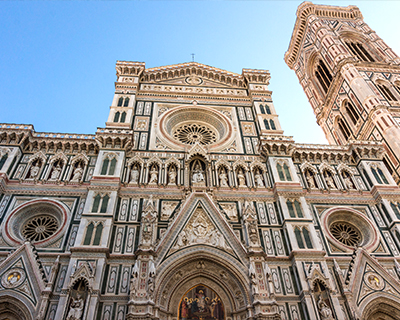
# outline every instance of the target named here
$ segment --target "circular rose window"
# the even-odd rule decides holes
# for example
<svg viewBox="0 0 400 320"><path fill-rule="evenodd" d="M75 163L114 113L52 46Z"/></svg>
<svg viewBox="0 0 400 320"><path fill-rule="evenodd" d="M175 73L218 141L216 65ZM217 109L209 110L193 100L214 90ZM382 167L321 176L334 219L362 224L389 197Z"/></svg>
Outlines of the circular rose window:
<svg viewBox="0 0 400 320"><path fill-rule="evenodd" d="M368 250L372 250L376 248L379 243L379 239L377 229L371 220L364 214L351 208L337 207L325 211L321 217L322 226L325 231L324 233L327 239L336 247L344 251L354 250L354 247L361 246Z"/></svg>
<svg viewBox="0 0 400 320"><path fill-rule="evenodd" d="M183 106L173 108L163 114L159 121L158 127L159 132L158 136L163 142L172 148L177 149L183 149L191 145L198 143L205 146L209 146L213 150L222 150L231 144L234 140L233 129L231 121L221 112L208 107L201 106Z"/></svg>
<svg viewBox="0 0 400 320"><path fill-rule="evenodd" d="M24 203L15 209L9 214L3 227L3 233L4 238L9 244L14 246L29 241L33 243L37 246L41 246L51 244L60 238L63 234L66 228L68 219L66 210L63 205L58 202L47 199L45 200L35 200Z"/></svg>

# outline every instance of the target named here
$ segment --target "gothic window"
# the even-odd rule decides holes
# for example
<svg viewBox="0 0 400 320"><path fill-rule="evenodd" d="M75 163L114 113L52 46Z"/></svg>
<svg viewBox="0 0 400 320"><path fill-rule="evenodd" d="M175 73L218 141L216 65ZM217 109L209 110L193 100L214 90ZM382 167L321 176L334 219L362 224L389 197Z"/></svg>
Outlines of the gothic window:
<svg viewBox="0 0 400 320"><path fill-rule="evenodd" d="M99 194L97 194L94 198L92 209L91 213L97 213L99 210L100 207L100 213L106 213L107 211L109 201L110 197L107 194L102 196Z"/></svg>
<svg viewBox="0 0 400 320"><path fill-rule="evenodd" d="M124 107L128 107L130 99L128 98L130 97L126 97L124 103Z"/></svg>
<svg viewBox="0 0 400 320"><path fill-rule="evenodd" d="M123 105L123 101L124 101L123 97L120 97L118 101L118 102L117 106L120 107Z"/></svg>
<svg viewBox="0 0 400 320"><path fill-rule="evenodd" d="M96 228L96 231L94 236L93 245L99 245L101 240L102 232L103 228L103 224L101 223L99 223Z"/></svg>
<svg viewBox="0 0 400 320"><path fill-rule="evenodd" d="M270 125L272 130L276 130L276 127L274 122L271 118L270 121Z"/></svg>
<svg viewBox="0 0 400 320"><path fill-rule="evenodd" d="M327 93L329 89L330 85L332 81L332 76L329 71L328 69L322 60L319 60L319 61L316 68L315 75L325 93Z"/></svg>
<svg viewBox="0 0 400 320"><path fill-rule="evenodd" d="M100 244L103 228L103 223L97 223L96 227L94 222L90 222L86 229L86 234L84 240L83 245L98 245Z"/></svg>
<svg viewBox="0 0 400 320"><path fill-rule="evenodd" d="M373 174L378 184L382 184L382 181L380 177L374 167L373 169L371 166L371 171Z"/></svg>
<svg viewBox="0 0 400 320"><path fill-rule="evenodd" d="M338 123L339 130L346 141L350 138L351 134L347 126L342 119L338 119L337 123Z"/></svg>
<svg viewBox="0 0 400 320"><path fill-rule="evenodd" d="M334 238L345 245L352 247L355 247L362 242L362 236L360 231L354 226L353 225L343 221L338 221L333 223L330 227L330 231Z"/></svg>
<svg viewBox="0 0 400 320"><path fill-rule="evenodd" d="M289 212L290 217L293 218L297 218L295 217L302 218L303 218L303 214L302 211L301 206L298 200L290 201L292 200L287 200L287 202L286 202Z"/></svg>
<svg viewBox="0 0 400 320"><path fill-rule="evenodd" d="M392 221L392 219L390 215L385 206L385 204L384 206L382 203L381 208L385 215L389 223L393 222Z"/></svg>
<svg viewBox="0 0 400 320"><path fill-rule="evenodd" d="M301 249L305 249L304 241L303 240L302 233L298 227L296 227L294 231L298 245L299 248Z"/></svg>
<svg viewBox="0 0 400 320"><path fill-rule="evenodd" d="M2 169L8 157L8 154L7 153L3 155L0 160L0 170Z"/></svg>
<svg viewBox="0 0 400 320"><path fill-rule="evenodd" d="M283 172L283 170L281 164L278 163L277 165L277 169L279 177L281 181L285 181L285 176Z"/></svg>
<svg viewBox="0 0 400 320"><path fill-rule="evenodd" d="M380 83L377 83L377 86L380 90L383 95L387 100L391 102L395 102L399 100L394 96L394 95L390 89L384 84Z"/></svg>
<svg viewBox="0 0 400 320"><path fill-rule="evenodd" d="M399 219L400 221L400 218L399 205L395 205L397 204L391 202L390 204L392 209L395 214L398 220Z"/></svg>
<svg viewBox="0 0 400 320"><path fill-rule="evenodd" d="M271 111L269 106L267 105L265 105L265 109L267 114L271 114Z"/></svg>
<svg viewBox="0 0 400 320"><path fill-rule="evenodd" d="M117 111L114 116L114 122L119 122L120 114L120 113L121 112Z"/></svg>
<svg viewBox="0 0 400 320"><path fill-rule="evenodd" d="M270 128L269 123L267 119L264 119L264 124L266 129L269 130L270 130Z"/></svg>
<svg viewBox="0 0 400 320"><path fill-rule="evenodd" d="M117 161L115 157L112 158L110 162L109 156L108 158L107 156L103 161L103 163L100 175L114 175Z"/></svg>
<svg viewBox="0 0 400 320"><path fill-rule="evenodd" d="M287 182L288 181L292 181L291 175L289 169L289 168L285 162L283 166L283 167Z"/></svg>
<svg viewBox="0 0 400 320"><path fill-rule="evenodd" d="M260 110L261 114L265 114L265 110L263 106L263 105L258 106L260 107Z"/></svg>
<svg viewBox="0 0 400 320"><path fill-rule="evenodd" d="M83 245L90 245L93 233L94 228L94 224L92 221L88 226L86 230L86 233Z"/></svg>
<svg viewBox="0 0 400 320"><path fill-rule="evenodd" d="M291 218L295 218L296 216L294 211L294 207L292 202L289 200L288 199L286 203L289 211L289 214Z"/></svg>
<svg viewBox="0 0 400 320"><path fill-rule="evenodd" d="M355 108L354 109L354 105L347 101L344 103L344 107L346 112L353 124L354 125L356 125L358 120L359 120L359 115Z"/></svg>
<svg viewBox="0 0 400 320"><path fill-rule="evenodd" d="M310 232L306 229L308 228L303 227L302 232L306 245L308 249L312 249L313 247L309 233Z"/></svg>
<svg viewBox="0 0 400 320"><path fill-rule="evenodd" d="M357 56L360 61L370 62L374 62L375 61L373 57L369 53L361 43L347 41L345 42L348 47L353 55Z"/></svg>
<svg viewBox="0 0 400 320"><path fill-rule="evenodd" d="M369 186L373 186L373 184L370 178L365 169L363 169L363 172L364 176L367 180L369 184Z"/></svg>
<svg viewBox="0 0 400 320"><path fill-rule="evenodd" d="M302 211L301 206L298 200L295 200L294 202L294 206L298 217L301 218L303 218L303 214Z"/></svg>
<svg viewBox="0 0 400 320"><path fill-rule="evenodd" d="M121 115L121 117L120 122L123 123L125 122L126 118L126 112L123 112Z"/></svg>
<svg viewBox="0 0 400 320"><path fill-rule="evenodd" d="M21 232L24 238L32 242L42 241L51 237L59 228L58 220L54 217L49 215L42 215L40 216L36 216L30 219L24 224Z"/></svg>
<svg viewBox="0 0 400 320"><path fill-rule="evenodd" d="M389 184L389 183L380 167L373 168L375 167L371 167L371 170L378 184Z"/></svg>

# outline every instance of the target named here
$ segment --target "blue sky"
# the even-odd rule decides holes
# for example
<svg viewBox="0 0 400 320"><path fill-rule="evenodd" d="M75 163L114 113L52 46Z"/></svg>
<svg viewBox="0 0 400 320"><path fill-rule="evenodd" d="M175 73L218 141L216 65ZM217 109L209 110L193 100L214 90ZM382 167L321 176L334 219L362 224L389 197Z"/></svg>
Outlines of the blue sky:
<svg viewBox="0 0 400 320"><path fill-rule="evenodd" d="M115 60L144 61L147 68L186 62L191 60L191 53L196 53L195 61L241 74L242 68L269 69L272 77L270 84L276 109L286 135L293 135L296 142L327 143L322 131L318 126L310 106L293 71L284 63L283 56L288 47L294 24L297 6L303 1L38 1L0 1L0 122L33 124L36 131L79 133L94 133L97 127L103 127L107 118L114 91L115 71ZM346 6L352 4L360 8L365 20L387 44L400 54L397 23L400 10L400 1L325 1L324 4Z"/></svg>

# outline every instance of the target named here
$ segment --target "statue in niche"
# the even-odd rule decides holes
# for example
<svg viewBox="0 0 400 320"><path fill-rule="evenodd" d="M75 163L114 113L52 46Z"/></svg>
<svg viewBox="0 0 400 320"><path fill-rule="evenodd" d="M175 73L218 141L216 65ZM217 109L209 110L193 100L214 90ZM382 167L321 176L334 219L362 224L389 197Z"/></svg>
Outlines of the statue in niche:
<svg viewBox="0 0 400 320"><path fill-rule="evenodd" d="M342 174L343 179L345 184L347 188L347 189L351 190L354 189L354 185L349 174L347 172L343 171Z"/></svg>
<svg viewBox="0 0 400 320"><path fill-rule="evenodd" d="M61 168L59 162L53 169L52 173L51 174L50 180L58 180L60 176L62 168L61 170Z"/></svg>
<svg viewBox="0 0 400 320"><path fill-rule="evenodd" d="M71 181L76 182L80 181L83 175L83 169L80 162L79 162L77 167L75 169L73 175L73 177Z"/></svg>
<svg viewBox="0 0 400 320"><path fill-rule="evenodd" d="M169 181L168 185L176 185L176 178L177 174L176 171L175 166L171 166L169 171L168 173L169 177Z"/></svg>
<svg viewBox="0 0 400 320"><path fill-rule="evenodd" d="M132 168L130 174L130 182L133 183L138 183L139 177L139 173L137 165L135 164Z"/></svg>
<svg viewBox="0 0 400 320"><path fill-rule="evenodd" d="M329 189L337 189L333 179L330 173L327 172L329 171L324 171L324 177L326 182Z"/></svg>
<svg viewBox="0 0 400 320"><path fill-rule="evenodd" d="M256 276L253 272L250 276L250 279L252 291L253 295L257 295L259 293L258 289L258 285L257 281Z"/></svg>
<svg viewBox="0 0 400 320"><path fill-rule="evenodd" d="M198 184L200 183L205 183L204 172L201 167L199 162L197 162L194 168L192 176L192 183Z"/></svg>
<svg viewBox="0 0 400 320"><path fill-rule="evenodd" d="M308 170L307 170L305 175L307 180L308 185L310 189L314 189L316 188L315 185L314 177L312 173Z"/></svg>
<svg viewBox="0 0 400 320"><path fill-rule="evenodd" d="M30 178L34 179L38 178L39 172L40 170L39 161L38 161L31 167L30 172Z"/></svg>
<svg viewBox="0 0 400 320"><path fill-rule="evenodd" d="M255 173L255 178L257 187L261 188L265 186L264 185L262 174L261 175L260 171L257 170L256 175Z"/></svg>
<svg viewBox="0 0 400 320"><path fill-rule="evenodd" d="M175 204L170 202L163 202L162 205L161 220L167 220L169 219L171 215L174 210L174 208Z"/></svg>
<svg viewBox="0 0 400 320"><path fill-rule="evenodd" d="M239 169L238 174L239 187L245 187L246 185L246 181L245 176L242 169Z"/></svg>
<svg viewBox="0 0 400 320"><path fill-rule="evenodd" d="M84 302L80 294L77 294L77 297L75 298L72 297L72 301L71 302L69 311L67 316L67 320L80 320L83 314Z"/></svg>
<svg viewBox="0 0 400 320"><path fill-rule="evenodd" d="M149 184L157 184L158 180L158 171L155 165L153 165L150 172L150 179Z"/></svg>
<svg viewBox="0 0 400 320"><path fill-rule="evenodd" d="M229 187L228 183L227 182L228 180L226 172L224 168L223 168L220 173L219 176L220 182L220 186L223 187Z"/></svg>
<svg viewBox="0 0 400 320"><path fill-rule="evenodd" d="M321 295L320 295L317 303L318 309L321 315L321 319L324 320L333 319L332 312L332 311L328 306L323 300Z"/></svg>

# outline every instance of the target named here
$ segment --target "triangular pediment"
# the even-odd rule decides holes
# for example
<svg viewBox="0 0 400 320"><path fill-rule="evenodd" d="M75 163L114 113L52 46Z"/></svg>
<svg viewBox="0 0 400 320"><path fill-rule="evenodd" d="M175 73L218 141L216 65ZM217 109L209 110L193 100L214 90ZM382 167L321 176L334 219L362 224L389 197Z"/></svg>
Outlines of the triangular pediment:
<svg viewBox="0 0 400 320"><path fill-rule="evenodd" d="M164 66L160 67L145 69L141 77L141 83L145 84L147 83L151 83L159 85L174 85L197 86L210 87L233 88L245 88L245 83L243 75L238 74L199 63L195 62L189 62L180 64Z"/></svg>
<svg viewBox="0 0 400 320"><path fill-rule="evenodd" d="M371 295L375 295L378 297L384 295L388 295L397 298L400 296L400 282L396 279L373 257L365 250L360 248L358 249L354 260L354 264L352 268L352 272L347 282L347 289L352 292L357 306L362 309L366 306L363 303L372 299Z"/></svg>
<svg viewBox="0 0 400 320"><path fill-rule="evenodd" d="M173 222L156 248L157 258L157 263L178 252L196 246L207 247L213 250L221 251L241 261L245 261L246 257L246 253L245 249L235 235L228 222L207 193L192 193L176 215Z"/></svg>
<svg viewBox="0 0 400 320"><path fill-rule="evenodd" d="M37 306L39 300L42 292L45 288L46 284L44 279L45 277L44 273L39 266L34 249L30 243L26 243L20 247L3 261L0 265L0 282L3 290L13 291L17 294L21 295L28 300L35 306Z"/></svg>

